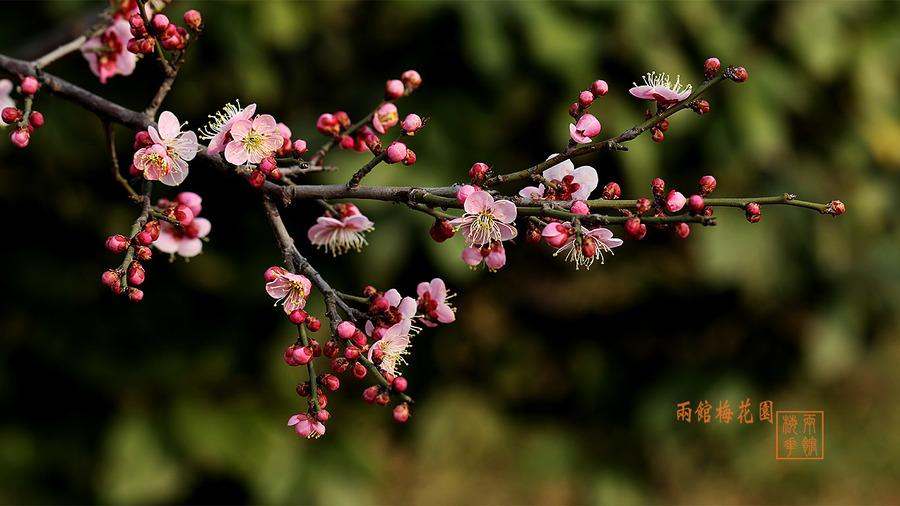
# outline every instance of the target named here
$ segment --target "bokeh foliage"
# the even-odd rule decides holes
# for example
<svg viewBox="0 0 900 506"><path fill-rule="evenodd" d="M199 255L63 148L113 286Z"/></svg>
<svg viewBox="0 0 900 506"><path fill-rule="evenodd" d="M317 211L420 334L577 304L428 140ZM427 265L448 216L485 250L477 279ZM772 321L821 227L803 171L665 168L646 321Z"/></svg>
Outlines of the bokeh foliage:
<svg viewBox="0 0 900 506"><path fill-rule="evenodd" d="M713 90L710 115L678 114L661 146L639 138L628 153L601 154L580 161L597 167L602 179L620 181L627 196L645 195L652 176L689 189L703 173L719 177L718 195L797 193L810 200L843 199L849 211L838 220L791 208L765 208L762 223L750 226L736 210L719 210L719 227L696 230L683 242L653 232L643 243L628 242L604 265L578 274L542 247L509 248L510 265L499 274L471 273L458 261L460 241L436 246L427 235L429 220L389 204L361 204L377 224L365 254L332 259L301 246L338 288L353 292L366 282L411 292L418 281L440 274L457 291L458 323L419 335L408 374L416 404L410 424L397 428L386 411L359 402L360 384L349 380L332 399L327 438L311 443L294 438L284 421L301 405L292 390L302 371L285 367L279 357L292 332L262 290L261 272L279 259L254 190L196 166L185 186L204 195L204 214L213 221L212 241L191 264L155 259L148 268L147 298L138 306L110 297L97 281L101 271L118 260L101 249L106 234L124 231L137 212L111 180L99 121L66 102L42 94L36 105L48 119L25 153L1 142L0 201L6 231L0 333L0 503L100 502L411 503L890 503L899 501L900 345L896 316L900 307L900 245L896 206L900 163L900 4L893 2L385 2L265 2L175 2L173 17L192 6L201 9L208 29L164 106L195 127L226 101L255 102L316 145L322 140L312 127L317 114L342 108L356 118L373 107L385 80L416 67L426 84L399 108L433 118L412 144L420 159L414 167L379 167L367 183L429 185L462 180L470 163L483 159L503 172L522 168L546 157L567 142L567 105L592 79L605 78L612 91L594 107L608 134L618 133L641 119L642 105L625 94L628 86L650 68L671 72L696 83L708 55L748 68L750 81ZM828 454L824 462L775 462L773 427L676 425L674 403L745 399L774 399L777 408L825 410ZM0 4L6 24L0 36L4 53L31 58L72 36L102 3L60 2ZM134 76L100 86L75 54L48 69L136 109L146 105L160 76L152 63L142 62ZM287 214L290 227L301 238L319 210L302 204ZM365 155L338 152L332 160L350 168L364 163ZM119 156L128 157L131 133L121 129ZM348 172L312 177L316 181L344 181Z"/></svg>

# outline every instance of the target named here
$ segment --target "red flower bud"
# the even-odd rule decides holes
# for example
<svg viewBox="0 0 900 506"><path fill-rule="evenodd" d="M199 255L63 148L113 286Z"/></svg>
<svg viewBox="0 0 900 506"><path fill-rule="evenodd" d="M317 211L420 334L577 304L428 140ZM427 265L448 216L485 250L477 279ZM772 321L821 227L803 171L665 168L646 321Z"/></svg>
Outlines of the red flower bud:
<svg viewBox="0 0 900 506"><path fill-rule="evenodd" d="M608 93L608 84L603 80L597 80L592 83L591 87L591 91L595 97L604 96Z"/></svg>
<svg viewBox="0 0 900 506"><path fill-rule="evenodd" d="M364 378L367 374L368 370L362 363L356 362L353 366L352 372L354 376L359 379Z"/></svg>
<svg viewBox="0 0 900 506"><path fill-rule="evenodd" d="M611 200L619 199L621 195L621 189L619 184L615 182L608 182L604 187L602 193L604 199Z"/></svg>
<svg viewBox="0 0 900 506"><path fill-rule="evenodd" d="M624 227L625 231L630 237L640 240L646 235L646 225L642 223L639 218L632 218L627 220Z"/></svg>
<svg viewBox="0 0 900 506"><path fill-rule="evenodd" d="M653 141L659 143L663 141L665 137L665 136L662 130L655 127L651 129L651 137Z"/></svg>
<svg viewBox="0 0 900 506"><path fill-rule="evenodd" d="M394 390L401 393L406 391L408 386L407 380L403 377L397 377L392 381L392 386Z"/></svg>
<svg viewBox="0 0 900 506"><path fill-rule="evenodd" d="M357 331L357 327L353 322L349 321L343 321L338 324L336 329L337 335L343 339L351 339Z"/></svg>
<svg viewBox="0 0 900 506"><path fill-rule="evenodd" d="M106 248L113 253L117 254L121 254L128 248L129 244L129 240L124 236L120 234L108 236L105 245Z"/></svg>
<svg viewBox="0 0 900 506"><path fill-rule="evenodd" d="M155 32L153 33L161 34L165 33L166 30L170 24L168 17L163 14L156 14L151 21L151 29Z"/></svg>
<svg viewBox="0 0 900 506"><path fill-rule="evenodd" d="M344 357L348 360L352 361L357 360L360 356L360 349L354 346L349 346L344 349Z"/></svg>
<svg viewBox="0 0 900 506"><path fill-rule="evenodd" d="M720 68L720 60L715 57L709 57L704 63L704 75L706 79L710 79L716 75Z"/></svg>
<svg viewBox="0 0 900 506"><path fill-rule="evenodd" d="M334 118L338 123L338 124L345 129L350 127L351 121L348 114L344 111L338 111L334 113Z"/></svg>
<svg viewBox="0 0 900 506"><path fill-rule="evenodd" d="M373 403L375 399L379 393L379 387L374 385L367 388L363 391L363 399L368 403Z"/></svg>
<svg viewBox="0 0 900 506"><path fill-rule="evenodd" d="M577 118L580 115L582 110L581 106L579 102L574 102L569 106L568 110L568 114L573 118Z"/></svg>
<svg viewBox="0 0 900 506"><path fill-rule="evenodd" d="M491 168L485 163L481 162L477 162L471 166L468 172L469 175L473 184L482 183L486 178Z"/></svg>
<svg viewBox="0 0 900 506"><path fill-rule="evenodd" d="M104 272L101 276L101 283L107 287L111 287L120 283L120 277L117 271L111 269Z"/></svg>
<svg viewBox="0 0 900 506"><path fill-rule="evenodd" d="M407 403L403 403L396 406L393 410L393 417L395 421L399 423L403 423L407 422L410 416L409 408Z"/></svg>
<svg viewBox="0 0 900 506"><path fill-rule="evenodd" d="M407 148L407 155L404 161L403 160L403 164L409 166L415 164L415 163L417 159L415 152L411 149Z"/></svg>
<svg viewBox="0 0 900 506"><path fill-rule="evenodd" d="M144 283L145 277L145 271L142 265L139 262L135 261L130 264L128 271L128 283L131 285L138 286Z"/></svg>
<svg viewBox="0 0 900 506"><path fill-rule="evenodd" d="M301 309L293 310L289 315L289 319L293 324L298 325L303 324L306 320L308 316L306 312Z"/></svg>
<svg viewBox="0 0 900 506"><path fill-rule="evenodd" d="M321 322L316 317L308 316L305 322L307 329L312 332L318 332L321 327Z"/></svg>
<svg viewBox="0 0 900 506"><path fill-rule="evenodd" d="M675 225L674 229L676 234L679 238L684 239L688 237L690 233L690 228L688 224L683 222L680 222Z"/></svg>
<svg viewBox="0 0 900 506"><path fill-rule="evenodd" d="M338 355L339 351L339 345L333 339L326 342L323 351L323 353L326 357L334 359Z"/></svg>
<svg viewBox="0 0 900 506"><path fill-rule="evenodd" d="M330 391L335 391L339 389L340 385L340 380L335 376L331 374L326 374L321 377L321 382L326 389Z"/></svg>
<svg viewBox="0 0 900 506"><path fill-rule="evenodd" d="M594 99L594 94L590 91L583 91L579 94L578 101L579 105L583 108L587 108L593 103Z"/></svg>
<svg viewBox="0 0 900 506"><path fill-rule="evenodd" d="M651 188L654 196L661 197L665 190L665 183L662 179L657 177L652 180L651 184Z"/></svg>
<svg viewBox="0 0 900 506"><path fill-rule="evenodd" d="M368 338L362 331L357 330L351 338L351 341L357 346L361 348L367 344Z"/></svg>
<svg viewBox="0 0 900 506"><path fill-rule="evenodd" d="M704 201L702 196L697 195L693 195L688 198L687 204L691 212L699 214L702 213L705 207Z"/></svg>
<svg viewBox="0 0 900 506"><path fill-rule="evenodd" d="M135 258L141 261L146 261L152 259L152 250L145 246L136 246L135 251Z"/></svg>
<svg viewBox="0 0 900 506"><path fill-rule="evenodd" d="M342 357L337 357L332 359L331 366L333 372L340 374L345 372L349 366L349 362L346 358Z"/></svg>
<svg viewBox="0 0 900 506"><path fill-rule="evenodd" d="M388 100L394 100L402 96L405 91L405 87L404 83L400 80L393 79L386 82L386 86L385 97Z"/></svg>
<svg viewBox="0 0 900 506"><path fill-rule="evenodd" d="M743 67L730 67L726 72L727 77L736 82L745 82L748 78L748 74L747 70Z"/></svg>
<svg viewBox="0 0 900 506"><path fill-rule="evenodd" d="M130 287L128 290L128 297L130 301L135 302L139 302L143 300L144 294L142 290L136 288Z"/></svg>
<svg viewBox="0 0 900 506"><path fill-rule="evenodd" d="M643 214L649 211L651 207L651 202L649 199L641 197L636 200L636 205L635 207L637 214Z"/></svg>
<svg viewBox="0 0 900 506"><path fill-rule="evenodd" d="M260 188L265 184L266 178L265 174L259 170L255 170L251 172L249 178L248 176L248 181L250 185L256 188Z"/></svg>
<svg viewBox="0 0 900 506"><path fill-rule="evenodd" d="M761 217L761 206L757 203L753 202L746 205L745 208L746 219L751 223L756 223L760 221Z"/></svg>
<svg viewBox="0 0 900 506"><path fill-rule="evenodd" d="M692 110L696 112L697 114L701 115L705 114L709 112L711 108L709 102L704 99L698 99L693 101L690 106Z"/></svg>
<svg viewBox="0 0 900 506"><path fill-rule="evenodd" d="M838 200L834 200L830 202L826 211L827 212L835 216L845 214L845 205L842 201Z"/></svg>
<svg viewBox="0 0 900 506"><path fill-rule="evenodd" d="M21 91L24 95L34 95L40 89L40 84L36 78L32 76L28 76L23 79L22 80L20 85Z"/></svg>
<svg viewBox="0 0 900 506"><path fill-rule="evenodd" d="M454 228L447 219L436 219L430 230L430 234L433 240L439 243L443 242L454 236L455 232Z"/></svg>
<svg viewBox="0 0 900 506"><path fill-rule="evenodd" d="M417 71L413 70L407 70L401 75L401 79L405 86L411 91L416 89L422 84L422 79L420 75Z"/></svg>
<svg viewBox="0 0 900 506"><path fill-rule="evenodd" d="M717 182L715 178L711 175L707 175L700 178L699 183L700 195L705 196L712 192L716 187Z"/></svg>
<svg viewBox="0 0 900 506"><path fill-rule="evenodd" d="M20 121L23 117L23 112L17 108L11 106L3 109L0 117L5 123L10 124L16 123Z"/></svg>
<svg viewBox="0 0 900 506"><path fill-rule="evenodd" d="M200 30L202 23L202 17L199 11L192 9L185 12L183 16L183 19L186 25L196 31Z"/></svg>

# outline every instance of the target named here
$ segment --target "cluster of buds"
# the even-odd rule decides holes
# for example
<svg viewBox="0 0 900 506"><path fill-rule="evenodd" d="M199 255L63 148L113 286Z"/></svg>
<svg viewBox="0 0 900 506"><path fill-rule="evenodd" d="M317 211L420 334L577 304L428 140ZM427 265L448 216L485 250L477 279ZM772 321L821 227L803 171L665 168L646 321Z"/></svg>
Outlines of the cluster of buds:
<svg viewBox="0 0 900 506"><path fill-rule="evenodd" d="M248 181L252 186L258 188L264 185L267 178L276 181L282 180L282 175L277 166L276 157L289 157L298 159L308 151L308 145L306 140L302 139L298 139L292 140L292 133L290 129L286 124L280 122L276 124L276 130L282 138L282 143L272 155L263 158L251 172Z"/></svg>
<svg viewBox="0 0 900 506"><path fill-rule="evenodd" d="M387 80L385 90L385 99L389 101L395 100L403 96L407 96L417 89L422 84L422 79L419 73L414 70L408 70L402 73L399 80L395 79Z"/></svg>
<svg viewBox="0 0 900 506"><path fill-rule="evenodd" d="M417 161L416 153L403 142L398 140L391 143L386 150L385 155L385 161L390 164L398 163L402 163L407 166L412 165Z"/></svg>
<svg viewBox="0 0 900 506"><path fill-rule="evenodd" d="M641 222L641 216L651 216L660 217L681 212L685 210L691 215L705 216L707 217L713 215L713 208L705 205L704 197L710 194L716 187L716 179L710 175L705 175L698 180L698 192L687 197L681 192L675 189L670 189L667 193L665 180L655 177L651 182L651 191L653 195L653 200L646 198L637 198L634 210L624 210L625 214L630 217L626 222L624 228L627 235L634 239L641 240L646 236L647 228L645 224ZM686 223L680 222L669 227L657 224L657 228L671 228L677 237L684 239L690 235L690 226Z"/></svg>
<svg viewBox="0 0 900 506"><path fill-rule="evenodd" d="M160 237L160 223L155 220L149 220L130 238L120 234L110 236L106 239L105 246L112 253L124 255L124 260L118 268L106 270L101 276L101 282L117 295L126 295L132 302L140 302L144 296L143 290L137 288L145 282L145 269L141 263L152 259L152 252L149 246Z"/></svg>
<svg viewBox="0 0 900 506"><path fill-rule="evenodd" d="M139 12L129 18L130 31L134 38L128 41L126 48L129 52L137 54L149 54L155 51L157 42L164 49L171 51L176 50L183 50L187 45L189 38L189 33L185 28L172 23L166 15L160 13L153 16L148 25L143 16ZM198 32L202 29L202 16L198 11L193 9L184 13L183 18L184 23L193 31Z"/></svg>
<svg viewBox="0 0 900 506"><path fill-rule="evenodd" d="M41 86L34 76L27 76L22 79L18 88L19 93L24 97L26 105L24 111L13 105L2 109L0 113L0 119L6 124L14 126L9 135L11 142L20 149L29 146L31 136L36 128L40 128L44 123L44 117L42 113L32 109L33 98Z"/></svg>
<svg viewBox="0 0 900 506"><path fill-rule="evenodd" d="M571 139L570 144L574 145L578 143L582 144L591 142L592 138L596 136L601 132L602 126L598 119L593 115L586 112L596 99L605 95L609 92L608 84L603 80L596 80L591 85L589 89L580 92L577 100L569 106L569 115L577 121L569 126Z"/></svg>

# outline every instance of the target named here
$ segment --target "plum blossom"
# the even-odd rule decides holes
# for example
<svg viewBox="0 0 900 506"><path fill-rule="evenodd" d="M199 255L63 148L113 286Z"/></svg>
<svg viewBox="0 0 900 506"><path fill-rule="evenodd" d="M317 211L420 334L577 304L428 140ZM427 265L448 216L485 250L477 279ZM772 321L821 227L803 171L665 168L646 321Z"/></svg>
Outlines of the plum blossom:
<svg viewBox="0 0 900 506"><path fill-rule="evenodd" d="M554 183L558 188L550 190L540 183L537 187L529 186L519 191L519 195L525 198L535 199L562 200L586 200L598 185L598 176L595 168L588 166L583 166L576 168L571 160L565 160L543 171L542 175L544 179ZM559 155L552 154L548 160Z"/></svg>
<svg viewBox="0 0 900 506"><path fill-rule="evenodd" d="M235 104L226 104L222 110L217 112L213 115L208 115L211 121L205 126L199 130L201 139L210 141L207 150L207 154L211 156L215 155L224 151L226 146L231 141L230 130L235 122L241 120L250 120L255 112L257 107L255 103L251 104L244 108L240 108L240 102L236 100Z"/></svg>
<svg viewBox="0 0 900 506"><path fill-rule="evenodd" d="M278 130L276 121L270 114L257 116L252 122L247 119L239 119L232 124L230 131L232 139L225 147L225 157L228 162L238 166L246 163L257 164L277 151L283 145L283 138Z"/></svg>
<svg viewBox="0 0 900 506"><path fill-rule="evenodd" d="M505 250L501 242L495 241L488 246L478 247L469 246L464 249L462 253L462 259L470 268L475 269L483 263L490 272L495 272L504 266L506 262Z"/></svg>
<svg viewBox="0 0 900 506"><path fill-rule="evenodd" d="M597 136L601 132L602 126L598 119L594 116L590 114L583 114L575 123L569 125L571 139L577 143L582 144L590 143L593 137Z"/></svg>
<svg viewBox="0 0 900 506"><path fill-rule="evenodd" d="M379 133L383 134L398 123L399 119L398 108L392 103L385 103L379 107L373 116L372 123L373 128Z"/></svg>
<svg viewBox="0 0 900 506"><path fill-rule="evenodd" d="M659 73L655 72L650 72L643 76L644 85L635 85L628 91L635 97L646 100L654 100L663 105L670 105L685 100L691 95L692 89L692 85L689 84L685 86L680 83L680 76L676 76L676 82L672 85L669 75L665 73Z"/></svg>
<svg viewBox="0 0 900 506"><path fill-rule="evenodd" d="M289 314L298 309L302 309L305 305L310 293L312 285L308 278L302 275L292 273L280 267L276 267L271 269L273 271L274 279L266 284L266 290L269 295L276 300L275 305L282 304L285 313Z"/></svg>
<svg viewBox="0 0 900 506"><path fill-rule="evenodd" d="M382 295L388 304L388 308L384 315L376 317L373 324L373 320L368 320L364 327L366 335L372 336L377 324L378 327L387 328L400 322L404 321L411 322L415 316L418 306L416 299L409 297L403 297L398 290L391 288ZM411 326L409 330L417 331L418 329Z"/></svg>
<svg viewBox="0 0 900 506"><path fill-rule="evenodd" d="M325 251L335 256L345 253L351 250L361 251L362 247L366 244L365 234L373 229L374 223L361 213L355 205L349 204L337 205L340 215L336 218L328 215L317 218L317 224L310 228L307 235L311 243L319 247L324 247Z"/></svg>
<svg viewBox="0 0 900 506"><path fill-rule="evenodd" d="M158 180L169 186L176 186L182 183L188 174L188 161L194 158L199 148L196 133L189 131L181 132L181 126L174 114L166 110L160 116L158 125L159 130L152 126L148 127L148 133L153 144L138 150L133 157L133 162L135 166L144 176L148 180Z"/></svg>
<svg viewBox="0 0 900 506"><path fill-rule="evenodd" d="M126 45L132 37L129 21L123 19L117 19L103 32L87 40L81 47L81 52L87 61L92 72L99 77L101 83L105 85L109 78L118 75L126 76L132 74L136 66L137 56L127 50Z"/></svg>
<svg viewBox="0 0 900 506"><path fill-rule="evenodd" d="M435 327L439 323L452 323L455 319L455 315L454 308L446 302L449 298L444 281L439 278L435 278L430 282L422 282L417 285L418 303L418 311L425 316L421 317L417 320L429 327Z"/></svg>
<svg viewBox="0 0 900 506"><path fill-rule="evenodd" d="M298 435L307 439L318 438L325 434L326 430L324 424L318 421L315 417L305 413L292 415L288 421L288 426L293 426Z"/></svg>
<svg viewBox="0 0 900 506"><path fill-rule="evenodd" d="M187 206L191 211L193 217L190 221L177 227L167 222L161 222L159 238L152 245L162 252L187 258L194 257L201 253L204 239L209 233L211 229L211 223L205 218L199 217L202 208L201 204L202 198L194 192L182 192L176 196L176 202Z"/></svg>
<svg viewBox="0 0 900 506"><path fill-rule="evenodd" d="M10 94L14 87L13 82L8 79L0 79L0 111L8 107L16 107L15 101L11 98ZM4 126L9 125L0 118L0 126Z"/></svg>
<svg viewBox="0 0 900 506"><path fill-rule="evenodd" d="M382 371L395 376L399 374L397 367L402 364L407 364L403 356L409 353L408 349L412 343L409 334L411 326L409 319L403 319L386 330L378 341L374 342L369 350L368 355L369 360L373 360L373 354L376 349L380 350L382 354L382 359L379 366Z"/></svg>
<svg viewBox="0 0 900 506"><path fill-rule="evenodd" d="M465 215L450 221L452 225L461 231L470 247L476 246L481 247L489 244L493 241L503 241L513 239L517 234L517 229L511 224L515 221L517 212L514 204L508 200L495 201L491 195L484 191L479 190L471 193L465 200L464 205Z"/></svg>
<svg viewBox="0 0 900 506"><path fill-rule="evenodd" d="M604 252L614 253L611 249L623 245L622 239L614 238L611 230L601 227L590 229L581 227L580 239L577 234L571 234L562 246L558 248L554 255L555 256L562 252L566 252L566 260L575 263L576 270L583 266L588 269L598 257L604 264ZM552 232L545 228L544 233L550 233L551 236L544 235L552 238Z"/></svg>

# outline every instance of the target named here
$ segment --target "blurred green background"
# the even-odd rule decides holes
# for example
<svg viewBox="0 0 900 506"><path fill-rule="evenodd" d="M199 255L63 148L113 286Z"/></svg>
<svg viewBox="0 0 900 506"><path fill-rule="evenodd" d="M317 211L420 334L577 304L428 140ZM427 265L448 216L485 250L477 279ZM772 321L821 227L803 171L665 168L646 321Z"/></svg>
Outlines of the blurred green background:
<svg viewBox="0 0 900 506"><path fill-rule="evenodd" d="M643 105L626 94L648 69L667 71L697 83L707 56L748 68L748 83L719 85L708 97L713 112L701 118L687 111L674 117L664 144L638 138L629 152L586 156L605 181L619 180L627 197L644 196L654 175L687 190L707 172L719 178L716 196L796 193L809 200L843 199L849 212L837 220L802 209L766 207L760 224L749 225L738 210L719 209L717 227L695 230L686 242L652 230L645 242L628 242L603 266L577 273L543 245L508 248L509 265L499 273L469 272L459 260L460 238L438 246L428 236L429 219L389 204L358 203L377 224L366 252L332 259L299 244L336 287L352 293L367 283L412 294L416 283L439 274L457 293L458 323L419 334L407 372L416 404L407 426L393 424L389 410L360 402L361 383L350 379L330 398L328 434L318 442L298 439L284 423L303 403L293 392L304 371L284 366L279 354L295 335L263 290L262 271L280 259L254 190L197 165L181 189L200 192L213 229L203 255L188 263L157 258L147 268L146 299L139 306L111 296L98 282L100 273L120 260L102 248L105 236L126 231L137 212L111 180L100 121L67 102L41 93L35 105L48 119L25 152L0 142L0 202L6 233L0 315L0 503L295 503L352 504L900 503L900 378L898 220L895 213L900 163L900 2L617 2L613 3L469 2L177 2L170 8L174 20L187 8L201 9L207 28L164 106L196 128L226 101L256 102L316 146L323 140L312 128L318 113L344 109L356 120L377 102L385 81L412 67L421 71L425 84L399 108L433 118L412 144L420 159L414 167L379 167L368 184L436 185L463 180L472 161L487 161L503 172L524 168L560 149L567 140L567 105L595 78L608 80L611 92L592 108L610 136L640 121ZM772 425L676 424L675 403L729 400L733 406L745 398L774 401L776 409L825 410L827 455L823 462L775 462ZM2 3L2 53L32 59L81 32L103 2ZM160 79L156 65L142 61L133 76L99 84L76 53L47 69L134 109L144 108ZM346 171L310 177L310 182L343 181L367 156L343 152L332 156ZM299 239L321 210L300 204L285 215ZM119 128L120 158L130 157L130 132Z"/></svg>

